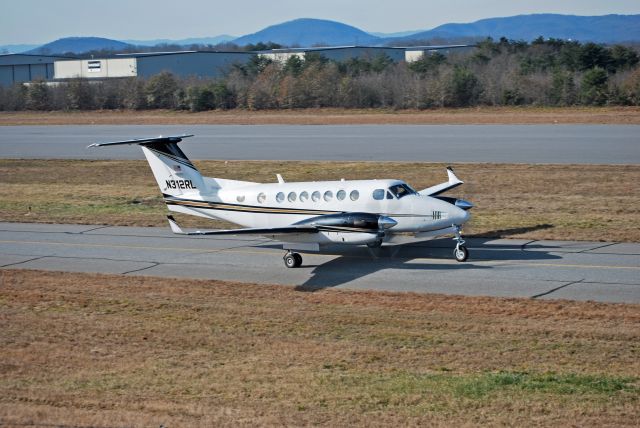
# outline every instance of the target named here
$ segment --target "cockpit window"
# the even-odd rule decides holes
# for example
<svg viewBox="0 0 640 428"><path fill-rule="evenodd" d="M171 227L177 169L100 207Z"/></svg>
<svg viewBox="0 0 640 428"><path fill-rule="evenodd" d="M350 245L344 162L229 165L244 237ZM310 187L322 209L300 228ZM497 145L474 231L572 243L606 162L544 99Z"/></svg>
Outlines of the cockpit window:
<svg viewBox="0 0 640 428"><path fill-rule="evenodd" d="M399 199L403 198L405 196L418 193L416 191L406 184L399 184L390 187L389 190L393 195Z"/></svg>

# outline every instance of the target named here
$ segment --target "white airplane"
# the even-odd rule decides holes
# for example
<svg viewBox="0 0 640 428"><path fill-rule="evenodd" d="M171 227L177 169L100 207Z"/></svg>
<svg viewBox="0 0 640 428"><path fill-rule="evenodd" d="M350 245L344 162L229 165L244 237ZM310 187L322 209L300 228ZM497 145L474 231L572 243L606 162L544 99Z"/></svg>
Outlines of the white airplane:
<svg viewBox="0 0 640 428"><path fill-rule="evenodd" d="M448 181L417 192L402 180L392 179L322 181L314 182L287 182L277 173L277 183L261 183L204 177L177 145L182 139L194 135L182 135L92 144L87 147L94 147L135 144L141 146L170 211L236 223L247 228L239 229L184 232L171 215L167 216L173 233L185 235L229 235L248 234L264 236L283 243L285 265L289 268L298 267L302 262L302 256L294 251L318 251L326 244L341 244L379 246L384 242L391 242L401 234L411 233L417 238L429 238L453 234L457 242L454 252L455 260L462 262L467 259L468 253L461 235L461 227L471 218L468 211L474 205L461 199L437 196L464 183L447 167Z"/></svg>

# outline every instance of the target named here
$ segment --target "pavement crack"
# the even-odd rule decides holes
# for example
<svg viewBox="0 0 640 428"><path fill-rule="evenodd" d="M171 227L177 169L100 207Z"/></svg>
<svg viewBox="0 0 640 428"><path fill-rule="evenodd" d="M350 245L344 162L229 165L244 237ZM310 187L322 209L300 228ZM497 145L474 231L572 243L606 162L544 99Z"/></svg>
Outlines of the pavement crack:
<svg viewBox="0 0 640 428"><path fill-rule="evenodd" d="M149 266L137 269L135 269L127 271L121 273L121 275L124 275L132 273L140 272L157 266L161 264L153 261L152 264ZM151 263L152 262L147 262L147 263Z"/></svg>
<svg viewBox="0 0 640 428"><path fill-rule="evenodd" d="M585 250L578 251L578 253L584 253L600 249L608 247L613 245L617 245L619 243L613 242L612 243L608 243L594 248L585 249Z"/></svg>
<svg viewBox="0 0 640 428"><path fill-rule="evenodd" d="M548 291L532 296L531 298L534 299L548 295L555 292L559 290L575 284L582 283L586 280L584 278L577 281L570 282L559 286L552 289Z"/></svg>
<svg viewBox="0 0 640 428"><path fill-rule="evenodd" d="M531 244L538 241L536 240L532 240L527 242L526 242L522 244L521 245L520 247L521 251L527 251L525 247Z"/></svg>
<svg viewBox="0 0 640 428"><path fill-rule="evenodd" d="M48 257L50 256L40 256L38 257L32 258L30 259L18 262L11 263L3 265L0 265L0 268L3 268L18 265L41 259Z"/></svg>
<svg viewBox="0 0 640 428"><path fill-rule="evenodd" d="M90 229L77 232L65 232L63 233L70 234L84 234L93 231L97 230L111 227L112 226L104 225L102 226L94 227Z"/></svg>

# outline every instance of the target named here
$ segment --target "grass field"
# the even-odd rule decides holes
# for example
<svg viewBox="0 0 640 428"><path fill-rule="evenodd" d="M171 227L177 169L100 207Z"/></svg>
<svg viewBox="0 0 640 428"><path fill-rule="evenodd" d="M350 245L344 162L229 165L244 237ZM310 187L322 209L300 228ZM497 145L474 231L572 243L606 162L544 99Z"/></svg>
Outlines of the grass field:
<svg viewBox="0 0 640 428"><path fill-rule="evenodd" d="M474 202L473 217L465 233L494 237L640 242L640 228L638 222L640 211L640 166L569 165L455 164L456 172L466 183L451 193ZM0 174L3 184L0 188L0 221L73 223L150 226L166 226L166 209L146 161L4 160L0 160ZM205 175L261 182L275 182L275 173L281 173L288 181L306 181L331 179L402 178L418 190L446 180L445 165L424 163L224 161L197 161L197 165ZM204 221L191 217L180 219L187 226L198 226L209 228L231 226L218 222Z"/></svg>
<svg viewBox="0 0 640 428"><path fill-rule="evenodd" d="M0 125L124 124L178 124L182 125L201 124L310 124L318 125L329 124L579 124L640 124L640 107L490 107L485 106L476 108L446 108L427 110L343 109L314 109L250 111L242 110L195 112L150 110L145 111L29 112L0 112Z"/></svg>
<svg viewBox="0 0 640 428"><path fill-rule="evenodd" d="M640 417L640 305L611 304L328 290L308 294L288 287L158 278L0 270L0 426L164 426L277 425L374 426L387 425L636 426Z"/></svg>

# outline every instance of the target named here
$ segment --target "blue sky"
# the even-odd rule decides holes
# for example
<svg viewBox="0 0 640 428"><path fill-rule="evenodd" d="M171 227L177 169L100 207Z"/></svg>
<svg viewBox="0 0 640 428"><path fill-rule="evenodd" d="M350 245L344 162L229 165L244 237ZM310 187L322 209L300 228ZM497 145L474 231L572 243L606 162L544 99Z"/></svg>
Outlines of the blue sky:
<svg viewBox="0 0 640 428"><path fill-rule="evenodd" d="M640 0L540 0L532 1L510 0L451 0L445 1L411 0L270 0L240 0L228 1L206 0L186 0L167 2L156 0L17 0L6 0L0 11L0 45L26 43L44 43L66 36L97 36L118 39L140 39L204 37L223 34L242 35L255 32L267 26L297 18L306 17L337 20L371 32L393 32L429 29L448 22L470 22L484 18L535 13L556 13L581 15L628 14L640 14Z"/></svg>

